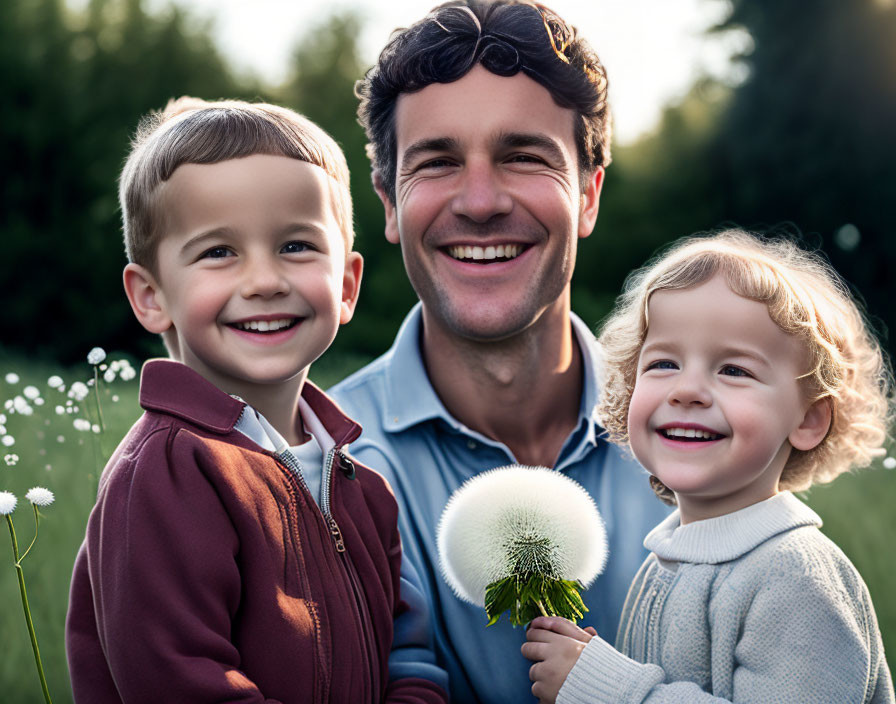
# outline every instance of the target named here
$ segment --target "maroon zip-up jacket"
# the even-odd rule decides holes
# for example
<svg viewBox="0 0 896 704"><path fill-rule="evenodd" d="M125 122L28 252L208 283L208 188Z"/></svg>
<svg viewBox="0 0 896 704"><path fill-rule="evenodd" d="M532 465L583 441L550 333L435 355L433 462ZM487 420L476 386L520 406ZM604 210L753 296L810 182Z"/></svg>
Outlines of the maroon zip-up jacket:
<svg viewBox="0 0 896 704"><path fill-rule="evenodd" d="M393 636L393 619L405 608L399 597L400 547L396 503L386 480L337 451L331 489L333 522L328 523L301 481L283 464L233 427L245 406L182 364L158 359L144 365L139 402L146 411L115 452L103 474L98 495L74 569L66 628L66 645L75 700L80 703L151 703L256 702L362 704L379 702L424 703L448 701L445 692L433 682L413 677L389 683L387 663ZM321 390L306 382L302 395L340 448L355 439L361 431Z"/></svg>

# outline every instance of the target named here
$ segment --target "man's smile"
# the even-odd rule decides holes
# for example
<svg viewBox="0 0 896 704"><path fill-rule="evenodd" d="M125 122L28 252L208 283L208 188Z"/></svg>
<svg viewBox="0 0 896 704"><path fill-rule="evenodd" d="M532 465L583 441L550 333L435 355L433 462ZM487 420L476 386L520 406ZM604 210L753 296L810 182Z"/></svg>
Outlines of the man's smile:
<svg viewBox="0 0 896 704"><path fill-rule="evenodd" d="M484 246L472 245L451 245L443 249L450 257L460 261L478 261L484 263L488 263L496 261L508 261L514 259L527 249L529 245L507 243L501 244Z"/></svg>

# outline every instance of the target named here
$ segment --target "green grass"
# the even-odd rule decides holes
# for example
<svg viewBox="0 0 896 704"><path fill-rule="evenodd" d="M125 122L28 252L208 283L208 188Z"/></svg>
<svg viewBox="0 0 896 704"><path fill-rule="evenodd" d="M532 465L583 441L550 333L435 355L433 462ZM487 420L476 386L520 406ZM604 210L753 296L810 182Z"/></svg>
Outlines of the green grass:
<svg viewBox="0 0 896 704"><path fill-rule="evenodd" d="M53 490L57 502L42 511L39 540L24 564L29 599L51 694L55 704L72 702L64 650L64 624L71 571L95 497L97 469L138 416L137 380L101 385L107 431L102 437L73 430L72 415L56 416L55 405L65 403L65 396L47 387L47 377L59 373L68 384L79 379L85 382L92 372L88 365L69 371L13 359L0 359L0 403L20 393L27 383L38 387L47 402L28 417L7 414L6 429L17 441L11 448L0 446L0 489L14 492L21 502L13 515L20 547L30 543L34 528L30 505L23 499L26 491L36 485ZM890 561L896 533L896 471L877 468L842 477L830 485L813 488L805 499L824 518L824 531L843 549L865 578L874 600L887 651L896 654L896 569ZM0 664L0 699L7 704L31 703L42 699L24 618L5 525L0 536L0 633L3 637ZM325 358L312 371L313 380L325 388L365 363L365 358ZM13 386L3 381L6 372L16 372L22 380ZM1 457L14 452L21 460L14 466L7 466ZM94 440L99 440L103 447L95 449Z"/></svg>

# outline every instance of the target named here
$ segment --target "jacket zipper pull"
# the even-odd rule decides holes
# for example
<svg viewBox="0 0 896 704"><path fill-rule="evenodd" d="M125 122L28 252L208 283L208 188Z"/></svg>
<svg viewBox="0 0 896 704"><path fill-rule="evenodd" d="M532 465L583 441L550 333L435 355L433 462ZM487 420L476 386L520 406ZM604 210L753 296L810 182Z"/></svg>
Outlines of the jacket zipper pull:
<svg viewBox="0 0 896 704"><path fill-rule="evenodd" d="M345 544L339 527L332 515L328 515L327 520L329 525L330 533L334 541L337 552L345 552Z"/></svg>

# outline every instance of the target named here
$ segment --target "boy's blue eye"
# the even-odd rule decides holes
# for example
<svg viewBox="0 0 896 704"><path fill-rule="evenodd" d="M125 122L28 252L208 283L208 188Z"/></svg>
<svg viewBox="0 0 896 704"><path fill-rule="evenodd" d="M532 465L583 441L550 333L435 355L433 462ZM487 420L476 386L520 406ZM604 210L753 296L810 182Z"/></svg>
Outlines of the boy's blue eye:
<svg viewBox="0 0 896 704"><path fill-rule="evenodd" d="M720 371L722 375L737 377L749 377L751 376L748 372L741 368L731 365L724 365Z"/></svg>
<svg viewBox="0 0 896 704"><path fill-rule="evenodd" d="M227 247L221 246L217 246L209 249L204 252L201 256L201 258L223 258L232 255L232 252Z"/></svg>
<svg viewBox="0 0 896 704"><path fill-rule="evenodd" d="M304 252L310 250L310 246L304 242L294 241L286 244L281 248L281 252L287 254Z"/></svg>
<svg viewBox="0 0 896 704"><path fill-rule="evenodd" d="M667 360L657 360L659 361L652 362L645 367L645 371L650 370L658 369L659 370L674 370L678 368L677 364L671 361Z"/></svg>

